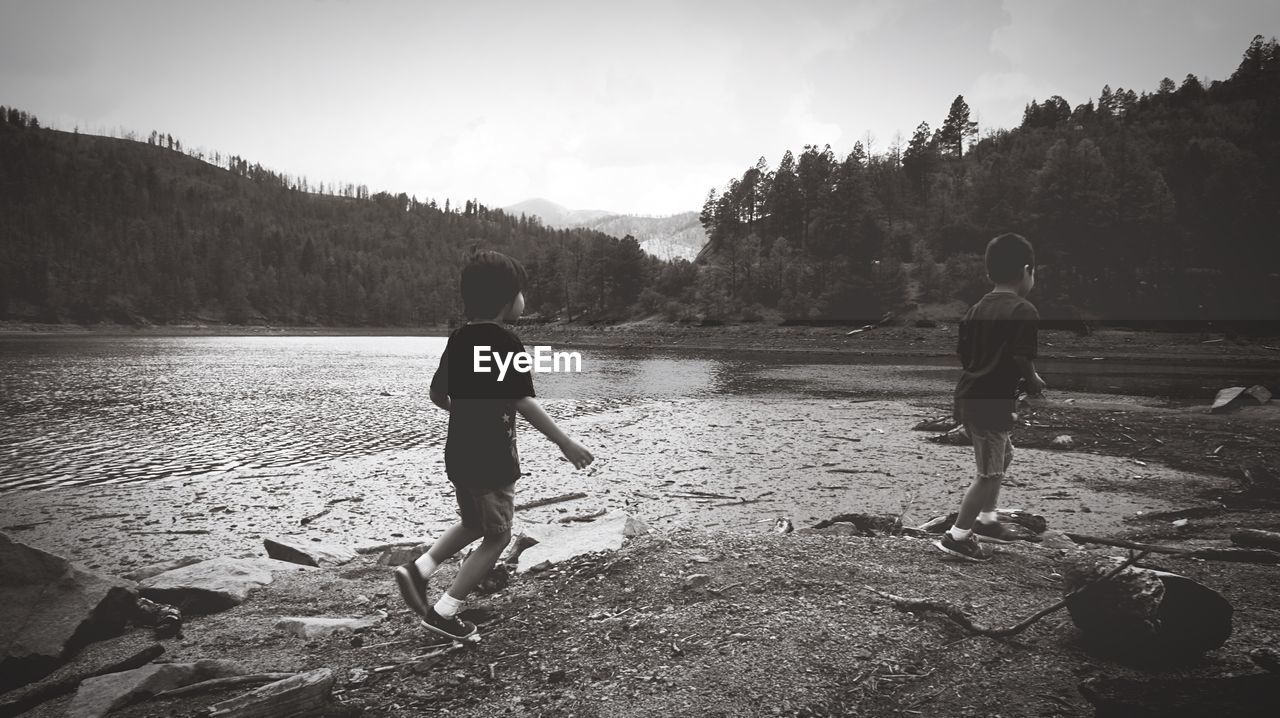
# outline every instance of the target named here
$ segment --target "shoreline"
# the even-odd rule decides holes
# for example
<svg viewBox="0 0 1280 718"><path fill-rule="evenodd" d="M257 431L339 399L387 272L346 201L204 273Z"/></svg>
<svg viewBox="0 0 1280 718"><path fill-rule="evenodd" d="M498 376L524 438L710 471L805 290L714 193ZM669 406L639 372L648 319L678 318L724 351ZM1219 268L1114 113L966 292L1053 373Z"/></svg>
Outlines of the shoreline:
<svg viewBox="0 0 1280 718"><path fill-rule="evenodd" d="M954 357L957 334L956 324L940 323L936 327L881 326L851 335L849 327L789 326L760 323L728 324L708 327L647 320L609 325L569 324L564 323L516 325L514 329L527 344L546 343L569 347L784 354L811 359L826 356L843 359L862 357L885 359L897 357L928 358ZM1150 331L1105 327L1083 336L1071 330L1041 329L1038 359L1071 362L1114 360L1143 364L1154 363L1188 366L1218 366L1280 369L1280 337L1228 337L1220 333ZM172 324L147 326L50 324L0 321L0 339L71 337L165 337L334 336L447 337L452 330L446 325L422 327L337 327L201 324Z"/></svg>

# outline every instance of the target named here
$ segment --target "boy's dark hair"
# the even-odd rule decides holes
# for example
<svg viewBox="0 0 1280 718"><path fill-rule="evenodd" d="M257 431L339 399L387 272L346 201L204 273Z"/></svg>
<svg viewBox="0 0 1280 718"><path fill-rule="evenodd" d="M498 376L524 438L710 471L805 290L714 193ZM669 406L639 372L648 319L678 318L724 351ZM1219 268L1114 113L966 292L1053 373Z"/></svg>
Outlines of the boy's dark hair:
<svg viewBox="0 0 1280 718"><path fill-rule="evenodd" d="M477 251L469 255L462 270L460 283L465 315L470 319L491 319L520 292L524 289L527 282L527 272L519 261L495 251Z"/></svg>
<svg viewBox="0 0 1280 718"><path fill-rule="evenodd" d="M1016 282L1023 276L1023 267L1030 266L1034 272L1035 262L1035 254L1032 245L1026 238L1014 233L1005 233L990 240L985 249L985 263L989 278L995 283Z"/></svg>

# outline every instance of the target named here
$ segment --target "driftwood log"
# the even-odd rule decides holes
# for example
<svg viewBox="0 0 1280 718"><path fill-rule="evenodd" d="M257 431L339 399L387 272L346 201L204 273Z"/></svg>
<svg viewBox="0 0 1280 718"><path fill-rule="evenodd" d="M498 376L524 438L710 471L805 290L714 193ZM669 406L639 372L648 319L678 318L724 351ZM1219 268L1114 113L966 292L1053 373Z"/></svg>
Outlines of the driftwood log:
<svg viewBox="0 0 1280 718"><path fill-rule="evenodd" d="M121 661L107 665L93 671L65 678L46 684L36 686L14 699L0 704L0 717L5 718L19 715L40 704L75 691L81 682L89 678L139 668L147 664L164 653L164 647L158 643L153 645Z"/></svg>
<svg viewBox="0 0 1280 718"><path fill-rule="evenodd" d="M1241 529L1231 534L1231 541L1235 544L1241 546L1266 549L1274 551L1280 551L1280 533L1271 531L1252 529Z"/></svg>
<svg viewBox="0 0 1280 718"><path fill-rule="evenodd" d="M271 683L239 696L210 706L206 714L211 718L303 718L322 714L330 700L334 677L330 669L322 668Z"/></svg>

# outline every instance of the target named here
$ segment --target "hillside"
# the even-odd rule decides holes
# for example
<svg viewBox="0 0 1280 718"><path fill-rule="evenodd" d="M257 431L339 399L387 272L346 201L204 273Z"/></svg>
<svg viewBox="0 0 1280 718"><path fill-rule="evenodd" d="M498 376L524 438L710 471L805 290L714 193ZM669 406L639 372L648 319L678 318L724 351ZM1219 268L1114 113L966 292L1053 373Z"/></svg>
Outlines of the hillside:
<svg viewBox="0 0 1280 718"><path fill-rule="evenodd" d="M0 319L54 322L160 323L182 321L308 325L401 326L441 324L462 315L456 280L466 250L474 245L506 252L528 264L532 281L526 292L530 310L549 314L625 316L633 310L642 290L663 273L663 263L646 257L636 244L587 229L554 229L469 200L460 208L404 195L374 194L357 185L309 188L305 178L292 178L235 156L219 156L216 164L182 153L180 145L85 135L42 128L34 117L15 109L0 108L0 277Z"/></svg>

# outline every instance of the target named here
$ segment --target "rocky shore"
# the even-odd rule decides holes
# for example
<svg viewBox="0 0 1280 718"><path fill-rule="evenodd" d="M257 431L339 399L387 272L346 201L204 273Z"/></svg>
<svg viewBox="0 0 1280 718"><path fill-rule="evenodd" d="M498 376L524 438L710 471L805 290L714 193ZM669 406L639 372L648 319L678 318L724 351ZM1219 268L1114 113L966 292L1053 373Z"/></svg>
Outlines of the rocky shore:
<svg viewBox="0 0 1280 718"><path fill-rule="evenodd" d="M74 573L119 612L89 643L66 631L67 662L36 684L0 693L0 709L60 681L72 689L28 710L30 716L91 715L105 691L77 696L85 675L141 655L146 670L111 716L166 716L192 713L281 682L316 715L418 716L561 715L1093 715L1080 684L1089 680L1214 681L1261 672L1249 654L1280 648L1280 610L1277 565L1210 560L1188 553L1151 554L1142 563L1181 574L1217 591L1234 607L1230 639L1194 662L1139 667L1095 653L1066 611L1055 612L1007 640L975 636L941 614L905 611L879 594L948 601L985 626L1008 626L1063 598L1068 563L1080 556L1126 558L1125 549L1062 539L1069 532L1179 549L1230 549L1239 530L1280 531L1280 501L1273 491L1280 432L1276 401L1226 414L1132 397L1065 393L1025 412L1007 499L1044 517L1051 534L1001 548L993 561L980 565L951 563L911 531L806 530L841 513L889 516L910 527L953 509L973 461L968 448L934 441L942 432L912 429L946 412L945 395L911 393L909 376L903 386L867 398L800 395L647 402L563 418L567 429L604 449L595 472L568 472L545 447L522 450L527 470L518 501L581 495L520 512L523 530L588 526L608 512L626 512L649 528L608 550L559 559L537 571L515 573L472 602L469 617L482 625L482 643L465 649L433 644L398 598L388 567L413 555L452 518L435 447L325 462L269 476L243 475L7 494L0 512L0 529L12 540L54 555L37 561L55 578ZM949 355L954 327L883 327L851 337L834 328L743 327L573 330L522 329L526 342L580 345L755 349L884 353L882 357ZM1041 346L1065 360L1093 361L1092 356L1258 367L1274 367L1273 342L1107 331L1087 337L1044 332ZM181 635L161 636L120 596L143 596L185 607ZM169 582L215 570L237 586L223 597L197 600ZM29 601L40 592L20 588L6 560L4 585ZM291 561L272 556L267 540L295 547ZM28 636L11 627L6 643L20 655ZM154 694L207 680L224 680L184 694ZM829 387L832 378L783 367ZM6 603L21 614L21 599L6 593ZM449 564L435 585L443 585L457 568ZM798 530L775 534L781 518ZM1070 449L1053 442L1071 435Z"/></svg>

